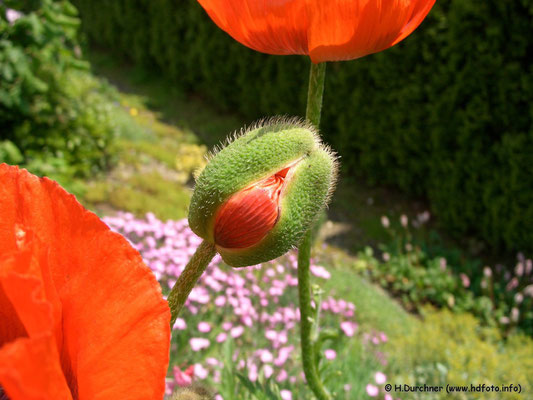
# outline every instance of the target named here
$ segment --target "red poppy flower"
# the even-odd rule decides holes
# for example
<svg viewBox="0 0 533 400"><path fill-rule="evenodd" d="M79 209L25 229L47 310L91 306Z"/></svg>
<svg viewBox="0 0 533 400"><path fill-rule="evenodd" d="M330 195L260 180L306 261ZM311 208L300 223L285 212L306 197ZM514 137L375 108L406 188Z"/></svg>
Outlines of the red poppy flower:
<svg viewBox="0 0 533 400"><path fill-rule="evenodd" d="M113 232L95 215L85 209L56 183L45 178L40 179L24 170L2 164L0 170L0 396L4 390L10 400L117 399L163 399L165 385L165 377L169 359L170 315L168 306L162 297L159 285L150 270L144 265L140 256L123 237Z"/></svg>
<svg viewBox="0 0 533 400"><path fill-rule="evenodd" d="M264 0L198 0L216 24L239 42L255 50L265 53L279 55L298 54L309 55L314 63L354 59L384 50L398 43L414 31L426 16L434 4L435 0Z"/></svg>

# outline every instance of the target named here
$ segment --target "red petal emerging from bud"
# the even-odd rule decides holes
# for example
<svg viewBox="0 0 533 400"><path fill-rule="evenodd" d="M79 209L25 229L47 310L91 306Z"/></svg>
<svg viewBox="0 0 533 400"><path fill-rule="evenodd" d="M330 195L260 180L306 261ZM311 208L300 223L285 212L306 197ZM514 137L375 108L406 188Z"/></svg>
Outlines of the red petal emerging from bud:
<svg viewBox="0 0 533 400"><path fill-rule="evenodd" d="M235 194L221 207L216 216L214 234L215 244L225 248L247 248L259 242L275 225L278 219L279 211L279 199L285 179L290 167L288 167L275 174Z"/></svg>

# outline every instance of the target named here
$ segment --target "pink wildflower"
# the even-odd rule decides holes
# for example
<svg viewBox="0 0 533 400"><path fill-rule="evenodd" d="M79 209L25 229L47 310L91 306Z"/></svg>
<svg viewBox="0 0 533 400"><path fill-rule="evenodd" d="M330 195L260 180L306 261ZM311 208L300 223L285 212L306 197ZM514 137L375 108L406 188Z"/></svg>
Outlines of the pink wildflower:
<svg viewBox="0 0 533 400"><path fill-rule="evenodd" d="M202 338L191 338L189 342L190 345L193 351L199 351L203 349L207 348L210 346L210 342L208 339Z"/></svg>
<svg viewBox="0 0 533 400"><path fill-rule="evenodd" d="M357 324L353 322L349 321L345 321L340 324L341 329L344 333L346 336L351 337L355 334L357 328Z"/></svg>
<svg viewBox="0 0 533 400"><path fill-rule="evenodd" d="M181 318L177 318L175 323L173 327L173 329L181 330L185 330L187 327L187 325L185 321Z"/></svg>
<svg viewBox="0 0 533 400"><path fill-rule="evenodd" d="M385 383L386 381L386 375L381 372L376 372L375 376L374 377L376 383L380 385Z"/></svg>
<svg viewBox="0 0 533 400"><path fill-rule="evenodd" d="M222 325L222 329L226 331L230 330L233 326L234 325L230 322L224 322Z"/></svg>
<svg viewBox="0 0 533 400"><path fill-rule="evenodd" d="M11 9L8 8L6 11L6 18L9 23L12 24L17 20L22 17L23 14L21 12Z"/></svg>
<svg viewBox="0 0 533 400"><path fill-rule="evenodd" d="M210 332L211 330L211 325L207 322L201 322L198 324L198 328L199 332L206 333Z"/></svg>
<svg viewBox="0 0 533 400"><path fill-rule="evenodd" d="M212 366L217 366L219 365L219 361L215 358L214 357L210 357L205 360L207 365Z"/></svg>
<svg viewBox="0 0 533 400"><path fill-rule="evenodd" d="M250 381L254 382L258 379L258 375L257 366L253 363L249 365L248 370L248 377Z"/></svg>
<svg viewBox="0 0 533 400"><path fill-rule="evenodd" d="M266 365L263 366L263 372L266 379L270 378L272 375L274 371L271 365L266 364Z"/></svg>
<svg viewBox="0 0 533 400"><path fill-rule="evenodd" d="M375 386L371 384L367 384L366 389L367 394L371 397L375 397L378 395L379 391L378 387Z"/></svg>
<svg viewBox="0 0 533 400"><path fill-rule="evenodd" d="M468 276L466 274L462 273L460 274L460 278L464 287L467 288L470 286L470 280Z"/></svg>
<svg viewBox="0 0 533 400"><path fill-rule="evenodd" d="M185 371L181 371L179 367L175 366L173 368L173 373L175 382L178 387L183 387L191 385L193 376L194 376L194 367L195 366L191 365Z"/></svg>
<svg viewBox="0 0 533 400"><path fill-rule="evenodd" d="M324 352L326 360L332 360L336 358L337 354L333 349L328 349Z"/></svg>
<svg viewBox="0 0 533 400"><path fill-rule="evenodd" d="M217 297L214 302L217 307L223 307L225 305L226 301L226 300L225 296L221 295Z"/></svg>
<svg viewBox="0 0 533 400"><path fill-rule="evenodd" d="M200 379L206 379L208 376L209 375L209 371L202 366L202 365L197 363L197 364L194 365L194 375Z"/></svg>
<svg viewBox="0 0 533 400"><path fill-rule="evenodd" d="M260 358L263 363L269 363L273 361L273 356L271 352L265 349L266 350L261 350Z"/></svg>
<svg viewBox="0 0 533 400"><path fill-rule="evenodd" d="M330 280L331 275L324 267L316 265L311 265L310 268L311 273L317 277L328 280L329 278Z"/></svg>
<svg viewBox="0 0 533 400"><path fill-rule="evenodd" d="M265 332L265 336L267 339L272 341L276 339L278 334L276 331L272 330L268 330Z"/></svg>
<svg viewBox="0 0 533 400"><path fill-rule="evenodd" d="M291 353L294 349L294 346L290 345L292 346L283 347L279 349L278 356L274 361L274 365L279 367L283 366L288 359Z"/></svg>
<svg viewBox="0 0 533 400"><path fill-rule="evenodd" d="M243 334L244 330L245 329L241 326L238 326L231 329L230 333L233 338L237 338L241 336Z"/></svg>
<svg viewBox="0 0 533 400"><path fill-rule="evenodd" d="M283 382L284 381L288 378L288 374L287 374L286 370L282 369L277 376L276 380L279 382Z"/></svg>
<svg viewBox="0 0 533 400"><path fill-rule="evenodd" d="M284 389L280 391L281 398L284 400L292 400L292 393L288 390Z"/></svg>

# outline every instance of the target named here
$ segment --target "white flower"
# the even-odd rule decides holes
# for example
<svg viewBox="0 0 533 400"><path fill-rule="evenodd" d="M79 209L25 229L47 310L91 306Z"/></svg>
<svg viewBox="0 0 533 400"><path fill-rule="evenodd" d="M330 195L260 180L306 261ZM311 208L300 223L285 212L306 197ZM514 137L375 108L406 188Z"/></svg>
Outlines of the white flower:
<svg viewBox="0 0 533 400"><path fill-rule="evenodd" d="M17 20L22 17L23 14L21 12L11 9L8 8L6 11L6 18L9 23L12 24Z"/></svg>

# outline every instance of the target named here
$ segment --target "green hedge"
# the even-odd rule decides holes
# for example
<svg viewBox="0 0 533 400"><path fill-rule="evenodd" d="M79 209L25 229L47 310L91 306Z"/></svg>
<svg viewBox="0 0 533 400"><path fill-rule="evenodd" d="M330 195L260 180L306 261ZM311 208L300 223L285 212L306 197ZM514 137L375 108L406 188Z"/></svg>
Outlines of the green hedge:
<svg viewBox="0 0 533 400"><path fill-rule="evenodd" d="M13 0L0 4L0 163L20 164L35 174L48 176L58 180L70 190L78 191L68 183L75 177L87 177L107 168L112 164L114 157L114 139L122 129L116 117L121 110L114 103L117 95L112 89L89 73L89 65L81 56L78 41L80 21L75 7L67 1L43 0L39 2ZM21 11L16 19L7 17L14 9Z"/></svg>
<svg viewBox="0 0 533 400"><path fill-rule="evenodd" d="M437 3L427 19L413 35L394 48L356 61L330 64L328 69L322 129L327 139L341 153L344 173L357 173L374 183L395 185L408 192L429 197L434 213L447 228L458 235L475 235L496 249L533 251L533 133L532 129L533 69L529 55L533 53L533 2L529 0L451 0ZM84 27L92 43L112 48L115 52L149 68L158 70L180 89L200 93L222 108L237 111L251 120L260 116L276 114L303 114L308 65L306 58L297 56L277 57L256 53L238 44L214 25L195 1L155 0L74 0L80 10Z"/></svg>

